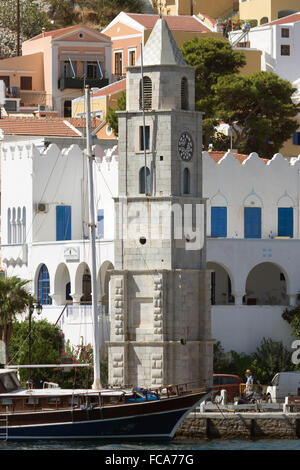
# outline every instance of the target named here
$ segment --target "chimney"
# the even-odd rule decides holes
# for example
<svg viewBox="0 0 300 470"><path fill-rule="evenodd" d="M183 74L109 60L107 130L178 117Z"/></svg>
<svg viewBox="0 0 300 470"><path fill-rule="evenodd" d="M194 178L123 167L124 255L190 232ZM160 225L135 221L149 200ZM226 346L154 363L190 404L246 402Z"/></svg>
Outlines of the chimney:
<svg viewBox="0 0 300 470"><path fill-rule="evenodd" d="M46 36L45 35L46 28L44 27L42 27L42 37Z"/></svg>

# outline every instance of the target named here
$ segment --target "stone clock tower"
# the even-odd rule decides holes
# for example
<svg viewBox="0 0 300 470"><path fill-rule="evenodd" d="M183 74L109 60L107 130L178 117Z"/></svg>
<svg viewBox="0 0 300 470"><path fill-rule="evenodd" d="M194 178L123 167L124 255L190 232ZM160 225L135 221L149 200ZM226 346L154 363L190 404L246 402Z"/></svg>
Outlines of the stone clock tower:
<svg viewBox="0 0 300 470"><path fill-rule="evenodd" d="M212 372L212 349L210 309L210 272L206 271L205 246L205 201L202 197L202 114L194 110L195 92L194 69L186 64L165 21L159 18L144 48L143 68L140 63L127 69L126 111L119 113L119 196L115 200L115 270L111 272L110 288L111 328L109 347L109 383L113 385L157 386L178 383L193 382L192 386L211 382Z"/></svg>

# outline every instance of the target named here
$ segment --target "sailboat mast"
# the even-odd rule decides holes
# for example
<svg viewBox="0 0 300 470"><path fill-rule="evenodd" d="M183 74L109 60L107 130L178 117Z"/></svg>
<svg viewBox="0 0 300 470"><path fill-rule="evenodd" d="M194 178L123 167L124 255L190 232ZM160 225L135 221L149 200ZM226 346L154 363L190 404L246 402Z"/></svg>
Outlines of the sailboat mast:
<svg viewBox="0 0 300 470"><path fill-rule="evenodd" d="M141 81L142 101L142 106L143 126L143 138L144 158L144 179L145 191L145 195L147 195L147 164L146 149L146 145L145 124L145 111L144 90L144 83L143 62L143 43L141 43L141 51L140 55L141 59L141 77L142 77Z"/></svg>
<svg viewBox="0 0 300 470"><path fill-rule="evenodd" d="M93 173L93 162L94 158L92 154L91 145L91 124L90 101L90 88L87 84L85 88L86 116L86 154L88 158L89 174L89 195L90 217L90 236L92 260L92 302L94 342L93 354L94 358L94 381L92 387L94 389L101 389L100 372L100 355L99 332L98 306L97 303L97 281L96 258L96 251L95 232L96 228L95 219L94 196Z"/></svg>

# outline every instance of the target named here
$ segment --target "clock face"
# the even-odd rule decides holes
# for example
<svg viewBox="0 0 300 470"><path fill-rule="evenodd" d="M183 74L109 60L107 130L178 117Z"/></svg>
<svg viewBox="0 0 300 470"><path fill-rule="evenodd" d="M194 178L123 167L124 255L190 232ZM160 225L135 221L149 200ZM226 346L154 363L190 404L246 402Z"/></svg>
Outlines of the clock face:
<svg viewBox="0 0 300 470"><path fill-rule="evenodd" d="M178 151L180 156L182 160L186 161L190 161L192 159L193 153L193 142L191 136L186 132L184 132L180 137L178 143Z"/></svg>

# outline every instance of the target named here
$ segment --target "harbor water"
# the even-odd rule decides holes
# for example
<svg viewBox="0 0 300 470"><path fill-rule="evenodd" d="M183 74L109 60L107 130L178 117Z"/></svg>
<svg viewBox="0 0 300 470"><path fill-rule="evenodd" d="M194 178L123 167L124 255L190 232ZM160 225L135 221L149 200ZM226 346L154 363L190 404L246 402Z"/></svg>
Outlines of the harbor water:
<svg viewBox="0 0 300 470"><path fill-rule="evenodd" d="M151 451L155 452L159 450L176 452L181 451L269 451L276 451L280 450L289 451L300 451L300 439L296 440L282 439L278 440L270 439L264 439L255 441L241 440L208 440L196 441L174 440L169 443L149 442L119 442L109 443L101 440L89 441L40 441L30 442L22 441L18 442L8 441L0 441L0 451L13 451L17 450L24 451L41 451L45 450L50 451L109 451L123 452L133 451Z"/></svg>

